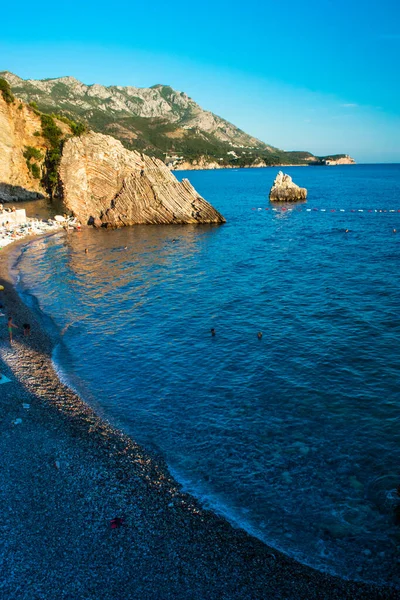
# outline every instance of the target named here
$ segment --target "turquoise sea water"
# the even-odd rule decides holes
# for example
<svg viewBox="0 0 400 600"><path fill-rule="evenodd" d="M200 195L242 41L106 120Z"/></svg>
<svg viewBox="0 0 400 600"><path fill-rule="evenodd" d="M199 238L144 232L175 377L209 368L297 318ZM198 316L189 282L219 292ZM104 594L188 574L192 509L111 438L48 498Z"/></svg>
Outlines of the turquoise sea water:
<svg viewBox="0 0 400 600"><path fill-rule="evenodd" d="M297 183L309 189L308 203L274 210L267 197L277 169L234 170L181 173L228 219L224 226L139 226L116 231L87 231L37 240L29 245L18 261L21 296L37 308L58 341L54 357L61 374L105 417L131 434L136 441L163 454L175 476L206 504L274 546L312 566L347 577L400 586L400 525L395 522L396 487L400 482L400 352L400 165L364 165L336 167L286 168Z"/></svg>

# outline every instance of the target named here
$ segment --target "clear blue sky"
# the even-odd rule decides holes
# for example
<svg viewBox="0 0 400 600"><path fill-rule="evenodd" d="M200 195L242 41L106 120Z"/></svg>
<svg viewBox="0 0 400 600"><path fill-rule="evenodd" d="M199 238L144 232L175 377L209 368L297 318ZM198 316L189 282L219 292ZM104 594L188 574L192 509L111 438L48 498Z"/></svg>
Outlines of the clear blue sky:
<svg viewBox="0 0 400 600"><path fill-rule="evenodd" d="M48 2L35 3L21 0L15 5L8 1L2 9L2 33L0 39L0 70L9 70L24 78L43 78L71 75L88 84L92 83L146 86L163 83L186 92L204 108L211 110L264 141L287 150L305 149L317 154L344 152L351 154L360 162L400 162L400 1L387 0L363 2L356 0L346 2L319 0L275 2L258 0L200 3L125 1L110 3L87 1L62 3Z"/></svg>

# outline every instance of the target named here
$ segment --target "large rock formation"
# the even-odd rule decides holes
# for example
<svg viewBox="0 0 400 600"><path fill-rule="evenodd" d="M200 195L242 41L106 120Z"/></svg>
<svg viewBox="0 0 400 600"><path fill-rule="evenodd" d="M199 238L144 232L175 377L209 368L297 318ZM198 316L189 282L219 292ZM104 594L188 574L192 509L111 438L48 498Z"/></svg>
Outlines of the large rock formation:
<svg viewBox="0 0 400 600"><path fill-rule="evenodd" d="M269 193L269 197L271 201L280 202L288 202L305 201L307 196L307 191L305 188L301 188L293 182L291 177L280 170Z"/></svg>
<svg viewBox="0 0 400 600"><path fill-rule="evenodd" d="M188 223L221 223L225 221L223 217L197 193L187 179L179 183L162 161L136 152L126 150L118 140L106 135L91 132L80 137L71 138L65 142L59 172L60 181L66 206L70 210L84 223L114 227L137 224Z"/></svg>

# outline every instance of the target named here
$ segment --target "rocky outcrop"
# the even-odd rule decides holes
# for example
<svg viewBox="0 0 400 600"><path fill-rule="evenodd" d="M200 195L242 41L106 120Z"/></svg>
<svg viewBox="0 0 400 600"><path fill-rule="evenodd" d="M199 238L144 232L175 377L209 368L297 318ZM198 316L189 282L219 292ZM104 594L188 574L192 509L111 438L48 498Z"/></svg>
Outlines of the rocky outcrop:
<svg viewBox="0 0 400 600"><path fill-rule="evenodd" d="M115 227L137 224L196 223L221 223L225 221L223 217L197 193L188 180L178 181L162 161L136 152L126 150L119 141L109 136L91 132L85 135L68 139L64 145L59 174L65 205L84 223L99 226L110 226Z"/></svg>
<svg viewBox="0 0 400 600"><path fill-rule="evenodd" d="M343 155L345 156L334 157L336 156L325 158L323 161L325 165L330 166L341 165L356 164L354 159L348 155Z"/></svg>
<svg viewBox="0 0 400 600"><path fill-rule="evenodd" d="M291 177L280 170L269 193L269 197L271 201L280 202L288 202L305 201L307 196L307 191L305 188L301 188L293 182Z"/></svg>

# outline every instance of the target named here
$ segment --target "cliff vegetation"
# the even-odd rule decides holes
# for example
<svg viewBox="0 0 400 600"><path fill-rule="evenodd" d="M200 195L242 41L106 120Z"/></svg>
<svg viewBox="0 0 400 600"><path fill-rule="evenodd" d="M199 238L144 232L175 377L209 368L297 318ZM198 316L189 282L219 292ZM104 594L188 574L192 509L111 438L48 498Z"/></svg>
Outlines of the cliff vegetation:
<svg viewBox="0 0 400 600"><path fill-rule="evenodd" d="M8 82L0 78L0 202L35 198L44 195L52 197L58 195L58 170L62 152L62 147L65 140L74 135L79 135L86 131L86 126L62 115L41 113L35 100L28 105L22 102L12 94Z"/></svg>

